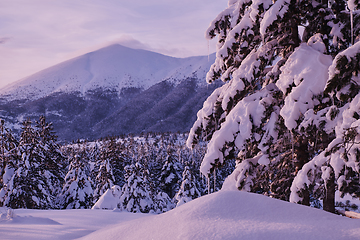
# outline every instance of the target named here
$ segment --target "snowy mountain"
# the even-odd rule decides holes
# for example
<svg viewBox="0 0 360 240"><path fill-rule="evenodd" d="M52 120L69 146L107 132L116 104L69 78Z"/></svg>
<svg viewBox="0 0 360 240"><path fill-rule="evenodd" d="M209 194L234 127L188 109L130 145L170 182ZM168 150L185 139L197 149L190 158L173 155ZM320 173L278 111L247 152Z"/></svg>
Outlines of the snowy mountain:
<svg viewBox="0 0 360 240"><path fill-rule="evenodd" d="M120 91L124 88L139 88L144 90L162 81L168 80L173 83L177 83L183 79L190 78L204 79L210 65L214 60L214 54L209 60L207 56L184 58L175 58L144 50L134 49L129 48L116 44L86 54L64 62L22 79L12 84L0 89L0 95L9 100L20 99L35 100L56 92L79 92L83 94L91 90L100 88Z"/></svg>
<svg viewBox="0 0 360 240"><path fill-rule="evenodd" d="M15 130L20 128L19 123L29 116L34 121L41 115L45 115L48 121L52 121L60 140L75 140L79 138L96 138L114 135L152 131L156 132L173 131L188 131L195 120L196 113L201 107L205 99L214 89L216 84L208 87L205 81L205 76L216 55L182 58L175 58L144 50L131 49L117 44L109 46L64 62L39 72L0 89L0 118L5 119L7 125Z"/></svg>

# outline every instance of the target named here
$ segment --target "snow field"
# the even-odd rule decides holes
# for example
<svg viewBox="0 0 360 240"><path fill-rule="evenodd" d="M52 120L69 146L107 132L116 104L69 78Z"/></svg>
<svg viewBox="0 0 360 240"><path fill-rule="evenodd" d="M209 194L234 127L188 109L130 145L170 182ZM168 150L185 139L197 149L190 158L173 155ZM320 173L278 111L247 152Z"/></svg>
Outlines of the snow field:
<svg viewBox="0 0 360 240"><path fill-rule="evenodd" d="M318 240L324 239L345 240L360 239L360 220L347 218L316 209L267 197L262 195L238 191L222 190L216 193L201 197L165 213L157 215L151 214L132 213L108 210L35 210L23 209L15 210L16 216L10 220L0 218L0 229L1 239L74 239L78 238L87 240L98 239L104 240L109 239L237 239L245 239L249 240L260 239L274 240L283 239L293 240L297 239ZM33 217L34 221L27 221L29 215Z"/></svg>

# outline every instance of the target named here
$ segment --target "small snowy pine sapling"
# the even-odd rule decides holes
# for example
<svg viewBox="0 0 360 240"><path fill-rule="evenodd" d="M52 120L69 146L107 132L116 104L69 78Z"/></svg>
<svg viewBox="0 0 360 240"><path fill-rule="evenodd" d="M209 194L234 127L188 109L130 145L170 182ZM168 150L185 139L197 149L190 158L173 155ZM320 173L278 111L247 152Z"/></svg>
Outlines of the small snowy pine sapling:
<svg viewBox="0 0 360 240"><path fill-rule="evenodd" d="M175 198L177 202L177 207L194 199L200 197L200 193L197 188L192 175L188 166L185 166L184 172L183 172L181 185L179 190L175 196Z"/></svg>

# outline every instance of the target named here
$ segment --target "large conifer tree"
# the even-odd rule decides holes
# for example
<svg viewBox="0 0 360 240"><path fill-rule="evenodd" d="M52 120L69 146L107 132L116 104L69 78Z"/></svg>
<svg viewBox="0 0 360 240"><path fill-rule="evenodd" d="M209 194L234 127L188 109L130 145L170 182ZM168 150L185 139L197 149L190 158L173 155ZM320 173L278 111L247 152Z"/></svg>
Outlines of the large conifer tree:
<svg viewBox="0 0 360 240"><path fill-rule="evenodd" d="M187 144L190 148L201 139L210 140L207 151L201 166L202 173L208 176L228 159L237 158L238 165L233 175L237 188L288 200L293 189L300 194L304 204L310 204L310 198L325 199L330 196L330 201L324 201L324 210L335 211L329 202L335 202L331 196L335 190L334 181L340 176L330 163L322 168L325 176L335 176L326 178L323 184L328 193L318 195L302 183L298 190L291 186L296 175L301 172L304 165L323 151L335 136L335 125L314 124L311 117L323 118L331 114L330 106L337 103L326 96L330 91L328 86L334 86L337 90L341 89L328 71L333 62L343 64L334 56L349 47L359 34L358 2L341 0L332 2L316 0L312 1L302 0L298 1L286 0L270 1L230 0L228 7L215 18L206 33L208 40L218 36L216 59L207 76L209 84L219 77L226 83L214 91L212 95L206 100L190 133ZM358 93L356 78L352 78L351 84L346 89L353 89L352 98ZM358 76L351 68L342 68L345 74ZM317 136L308 134L311 125Z"/></svg>

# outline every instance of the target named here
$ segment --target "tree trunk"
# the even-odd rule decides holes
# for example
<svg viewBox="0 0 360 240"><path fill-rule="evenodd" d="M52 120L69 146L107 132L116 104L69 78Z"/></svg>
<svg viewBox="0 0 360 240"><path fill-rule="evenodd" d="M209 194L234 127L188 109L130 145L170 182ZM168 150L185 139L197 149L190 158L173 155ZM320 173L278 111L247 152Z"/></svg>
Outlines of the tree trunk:
<svg viewBox="0 0 360 240"><path fill-rule="evenodd" d="M335 176L333 168L330 165L329 167L331 170L330 174L330 178L326 181L325 186L325 196L323 200L323 209L326 211L330 212L335 213Z"/></svg>
<svg viewBox="0 0 360 240"><path fill-rule="evenodd" d="M302 194L303 200L301 204L303 205L310 206L310 196L308 188L302 190Z"/></svg>
<svg viewBox="0 0 360 240"><path fill-rule="evenodd" d="M293 18L292 20L291 18L291 35L292 33L291 37L294 45L293 47L294 49L300 45L300 41L298 28L298 24L297 20Z"/></svg>

